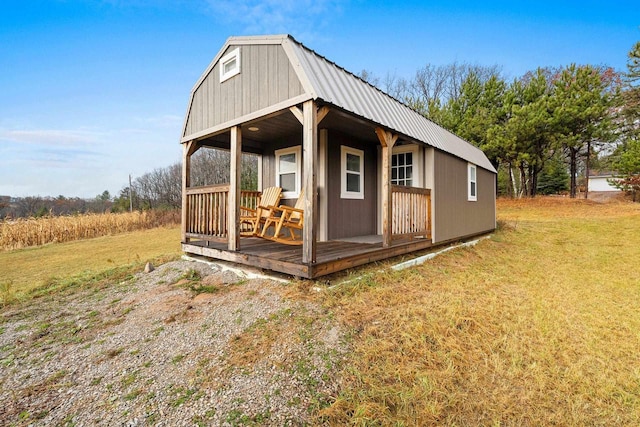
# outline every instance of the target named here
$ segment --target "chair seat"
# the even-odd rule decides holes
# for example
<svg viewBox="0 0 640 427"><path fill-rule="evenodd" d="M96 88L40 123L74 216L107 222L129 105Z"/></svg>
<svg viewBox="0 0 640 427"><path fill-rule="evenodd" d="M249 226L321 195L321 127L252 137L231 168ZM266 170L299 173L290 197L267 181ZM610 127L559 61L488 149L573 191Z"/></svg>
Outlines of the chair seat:
<svg viewBox="0 0 640 427"><path fill-rule="evenodd" d="M270 214L266 219L259 237L275 241L281 243L293 245L302 245L302 231L304 227L304 193L302 190L294 207L284 205L268 207ZM270 227L274 228L273 236L266 233ZM283 234L283 230L287 230L289 235ZM296 233L297 229L301 233Z"/></svg>

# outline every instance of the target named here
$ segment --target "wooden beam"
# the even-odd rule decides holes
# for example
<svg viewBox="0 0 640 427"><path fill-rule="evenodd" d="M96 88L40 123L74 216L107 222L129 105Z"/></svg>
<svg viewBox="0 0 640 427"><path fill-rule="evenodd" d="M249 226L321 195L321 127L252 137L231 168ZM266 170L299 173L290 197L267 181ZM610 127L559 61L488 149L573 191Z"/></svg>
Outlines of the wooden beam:
<svg viewBox="0 0 640 427"><path fill-rule="evenodd" d="M328 193L327 189L328 185L327 166L328 140L328 129L320 129L318 133L319 134L318 147L318 156L317 160L318 164L318 180L317 184L318 192L318 210L319 214L318 221L318 235L319 241L328 241Z"/></svg>
<svg viewBox="0 0 640 427"><path fill-rule="evenodd" d="M392 198L391 175L391 158L394 144L397 140L398 136L377 126L375 131L382 146L382 189L381 193L382 199L382 225L383 247L390 247L392 240Z"/></svg>
<svg viewBox="0 0 640 427"><path fill-rule="evenodd" d="M330 109L328 106L324 106L317 109L317 113L316 125L320 123L326 116L329 113ZM290 107L290 110L293 114L299 121L300 123L304 125L304 121L303 112L296 106L292 106L294 107Z"/></svg>
<svg viewBox="0 0 640 427"><path fill-rule="evenodd" d="M228 206L228 220L227 224L228 236L228 248L231 252L240 250L240 226L239 222L240 216L241 171L242 138L240 126L235 126L231 128L231 134L230 143L231 147L230 160L230 182Z"/></svg>
<svg viewBox="0 0 640 427"><path fill-rule="evenodd" d="M383 147L388 146L391 148L394 146L398 138L398 134L393 134L389 131L386 131L379 127L375 127L375 131L381 144Z"/></svg>
<svg viewBox="0 0 640 427"><path fill-rule="evenodd" d="M304 122L303 111L301 111L297 106L293 106L289 108L293 115L297 118L300 123L300 124L304 125Z"/></svg>
<svg viewBox="0 0 640 427"><path fill-rule="evenodd" d="M328 106L324 106L320 108L319 108L317 112L317 124L319 124L326 116L329 112L330 110Z"/></svg>
<svg viewBox="0 0 640 427"><path fill-rule="evenodd" d="M190 186L191 156L199 147L196 141L191 140L183 144L182 181L182 199L181 222L181 242L188 242L187 232L188 206L187 190Z"/></svg>
<svg viewBox="0 0 640 427"><path fill-rule="evenodd" d="M306 101L303 105L303 167L304 211L303 244L302 263L308 265L316 263L317 225L317 151L318 147L317 132L317 111L314 101Z"/></svg>

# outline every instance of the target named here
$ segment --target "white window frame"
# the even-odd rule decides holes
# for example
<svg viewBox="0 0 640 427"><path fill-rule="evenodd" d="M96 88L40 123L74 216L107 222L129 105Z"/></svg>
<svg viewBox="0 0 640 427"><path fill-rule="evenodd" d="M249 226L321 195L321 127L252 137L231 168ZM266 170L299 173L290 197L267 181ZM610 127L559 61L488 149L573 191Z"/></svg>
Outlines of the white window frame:
<svg viewBox="0 0 640 427"><path fill-rule="evenodd" d="M467 167L468 175L468 201L477 201L478 186L477 185L477 166L468 162L468 169Z"/></svg>
<svg viewBox="0 0 640 427"><path fill-rule="evenodd" d="M341 150L341 198L346 199L364 199L364 151L342 145ZM347 154L359 156L360 160L359 183L360 191L356 192L352 191L347 191ZM352 171L348 172L352 174L356 173Z"/></svg>
<svg viewBox="0 0 640 427"><path fill-rule="evenodd" d="M240 73L240 48L236 48L227 54L222 57L219 62L220 76L220 83L221 83ZM228 64L235 60L235 66L229 70L225 71L225 65Z"/></svg>
<svg viewBox="0 0 640 427"><path fill-rule="evenodd" d="M296 146L283 149L275 150L275 157L276 181L276 186L281 187L280 178L280 156L291 154L295 154L295 176L294 181L295 187L295 191L287 191L282 193L282 198L289 199L297 198L299 195L301 187L301 146Z"/></svg>
<svg viewBox="0 0 640 427"><path fill-rule="evenodd" d="M397 147L393 147L392 156L395 155L407 153L412 153L412 182L411 187L421 187L420 176L420 168L418 154L419 156L419 147L415 144L411 144L409 145L402 145ZM393 166L391 166L391 167L393 171ZM391 174L392 177L392 171Z"/></svg>

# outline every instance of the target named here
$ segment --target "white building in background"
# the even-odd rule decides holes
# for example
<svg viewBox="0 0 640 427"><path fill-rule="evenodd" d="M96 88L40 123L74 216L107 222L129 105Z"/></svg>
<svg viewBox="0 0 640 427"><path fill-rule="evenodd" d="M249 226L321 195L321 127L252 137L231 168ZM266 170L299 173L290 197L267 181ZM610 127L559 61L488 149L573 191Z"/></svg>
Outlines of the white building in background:
<svg viewBox="0 0 640 427"><path fill-rule="evenodd" d="M607 181L615 176L610 173L607 174L602 174L590 176L588 180L588 191L591 192L617 192L622 191L611 184Z"/></svg>

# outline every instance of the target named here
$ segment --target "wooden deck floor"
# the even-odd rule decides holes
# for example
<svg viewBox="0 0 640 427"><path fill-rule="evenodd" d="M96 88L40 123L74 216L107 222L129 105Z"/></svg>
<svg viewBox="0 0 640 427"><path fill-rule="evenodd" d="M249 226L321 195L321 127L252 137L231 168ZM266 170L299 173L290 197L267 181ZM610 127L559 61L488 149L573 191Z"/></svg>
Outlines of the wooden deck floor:
<svg viewBox="0 0 640 427"><path fill-rule="evenodd" d="M241 247L240 251L228 251L226 243L195 241L181 244L184 252L261 268L310 279L340 271L357 266L427 248L433 246L430 240L417 240L397 243L388 248L383 248L381 243L361 243L340 241L318 242L317 247L317 259L315 264L309 265L302 263L302 246L290 246L258 238L242 238L240 243Z"/></svg>

